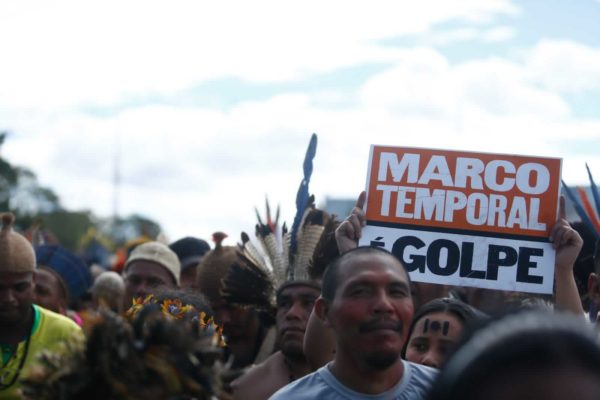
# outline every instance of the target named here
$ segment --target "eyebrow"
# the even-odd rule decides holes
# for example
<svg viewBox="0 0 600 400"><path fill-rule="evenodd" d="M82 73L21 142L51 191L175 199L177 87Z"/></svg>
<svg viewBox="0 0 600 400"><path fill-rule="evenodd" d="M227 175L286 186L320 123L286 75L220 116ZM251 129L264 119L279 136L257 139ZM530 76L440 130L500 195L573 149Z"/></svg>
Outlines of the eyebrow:
<svg viewBox="0 0 600 400"><path fill-rule="evenodd" d="M408 283L400 281L395 281L397 282L393 282L389 285L392 287L399 287L406 290L410 292L410 287Z"/></svg>

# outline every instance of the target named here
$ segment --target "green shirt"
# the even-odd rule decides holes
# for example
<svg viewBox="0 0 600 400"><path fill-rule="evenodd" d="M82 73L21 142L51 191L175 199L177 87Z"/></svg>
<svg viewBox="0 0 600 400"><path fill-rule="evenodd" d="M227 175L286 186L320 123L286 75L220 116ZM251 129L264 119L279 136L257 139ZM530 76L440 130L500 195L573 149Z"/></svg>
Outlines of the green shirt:
<svg viewBox="0 0 600 400"><path fill-rule="evenodd" d="M0 344L0 352L2 363L0 369L0 399L7 400L16 399L20 398L18 392L21 386L19 380L22 376L23 371L34 362L38 353L43 350L57 350L60 344L68 341L83 340L83 334L79 326L69 318L45 309L33 304L34 316L34 321L30 335L28 347L26 344L28 338L24 338L18 345L15 351L6 345ZM15 383L5 388L1 387L12 381L16 374L20 374ZM23 361L23 366L19 372L19 366Z"/></svg>

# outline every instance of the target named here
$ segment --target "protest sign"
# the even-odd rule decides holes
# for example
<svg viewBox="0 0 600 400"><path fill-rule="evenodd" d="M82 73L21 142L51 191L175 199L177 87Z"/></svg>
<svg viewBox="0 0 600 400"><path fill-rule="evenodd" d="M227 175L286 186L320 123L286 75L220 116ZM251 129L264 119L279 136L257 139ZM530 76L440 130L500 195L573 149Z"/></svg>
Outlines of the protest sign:
<svg viewBox="0 0 600 400"><path fill-rule="evenodd" d="M407 266L413 281L538 293L552 293L555 253L548 239L552 227L556 220L559 195L561 159L550 158L383 146L375 146L371 147L367 182L367 202L365 208L367 225L364 229L360 244L381 246L393 252Z"/></svg>

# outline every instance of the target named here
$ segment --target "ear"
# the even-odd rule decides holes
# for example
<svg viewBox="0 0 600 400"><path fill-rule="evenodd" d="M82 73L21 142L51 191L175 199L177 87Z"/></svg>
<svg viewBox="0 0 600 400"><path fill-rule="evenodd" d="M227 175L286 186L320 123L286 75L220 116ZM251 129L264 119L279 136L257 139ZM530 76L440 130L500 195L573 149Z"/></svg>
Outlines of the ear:
<svg viewBox="0 0 600 400"><path fill-rule="evenodd" d="M589 275L588 282L588 293L590 297L591 301L595 302L596 305L600 306L600 277L598 274L592 273Z"/></svg>
<svg viewBox="0 0 600 400"><path fill-rule="evenodd" d="M328 319L329 306L328 301L321 296L315 301L314 310L315 314L324 325L330 327L329 318Z"/></svg>

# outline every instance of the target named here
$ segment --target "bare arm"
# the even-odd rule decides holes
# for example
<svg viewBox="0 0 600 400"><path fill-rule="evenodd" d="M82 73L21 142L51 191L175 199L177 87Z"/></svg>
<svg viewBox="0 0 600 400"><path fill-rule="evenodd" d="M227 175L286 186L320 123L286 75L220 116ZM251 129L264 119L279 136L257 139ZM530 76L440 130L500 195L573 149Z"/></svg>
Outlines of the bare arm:
<svg viewBox="0 0 600 400"><path fill-rule="evenodd" d="M574 230L566 220L565 203L565 199L561 195L559 211L559 218L552 229L550 239L556 252L555 265L555 306L557 310L569 311L579 315L584 315L584 311L581 302L575 281L573 271L575 261L583 245L583 241L579 234Z"/></svg>

